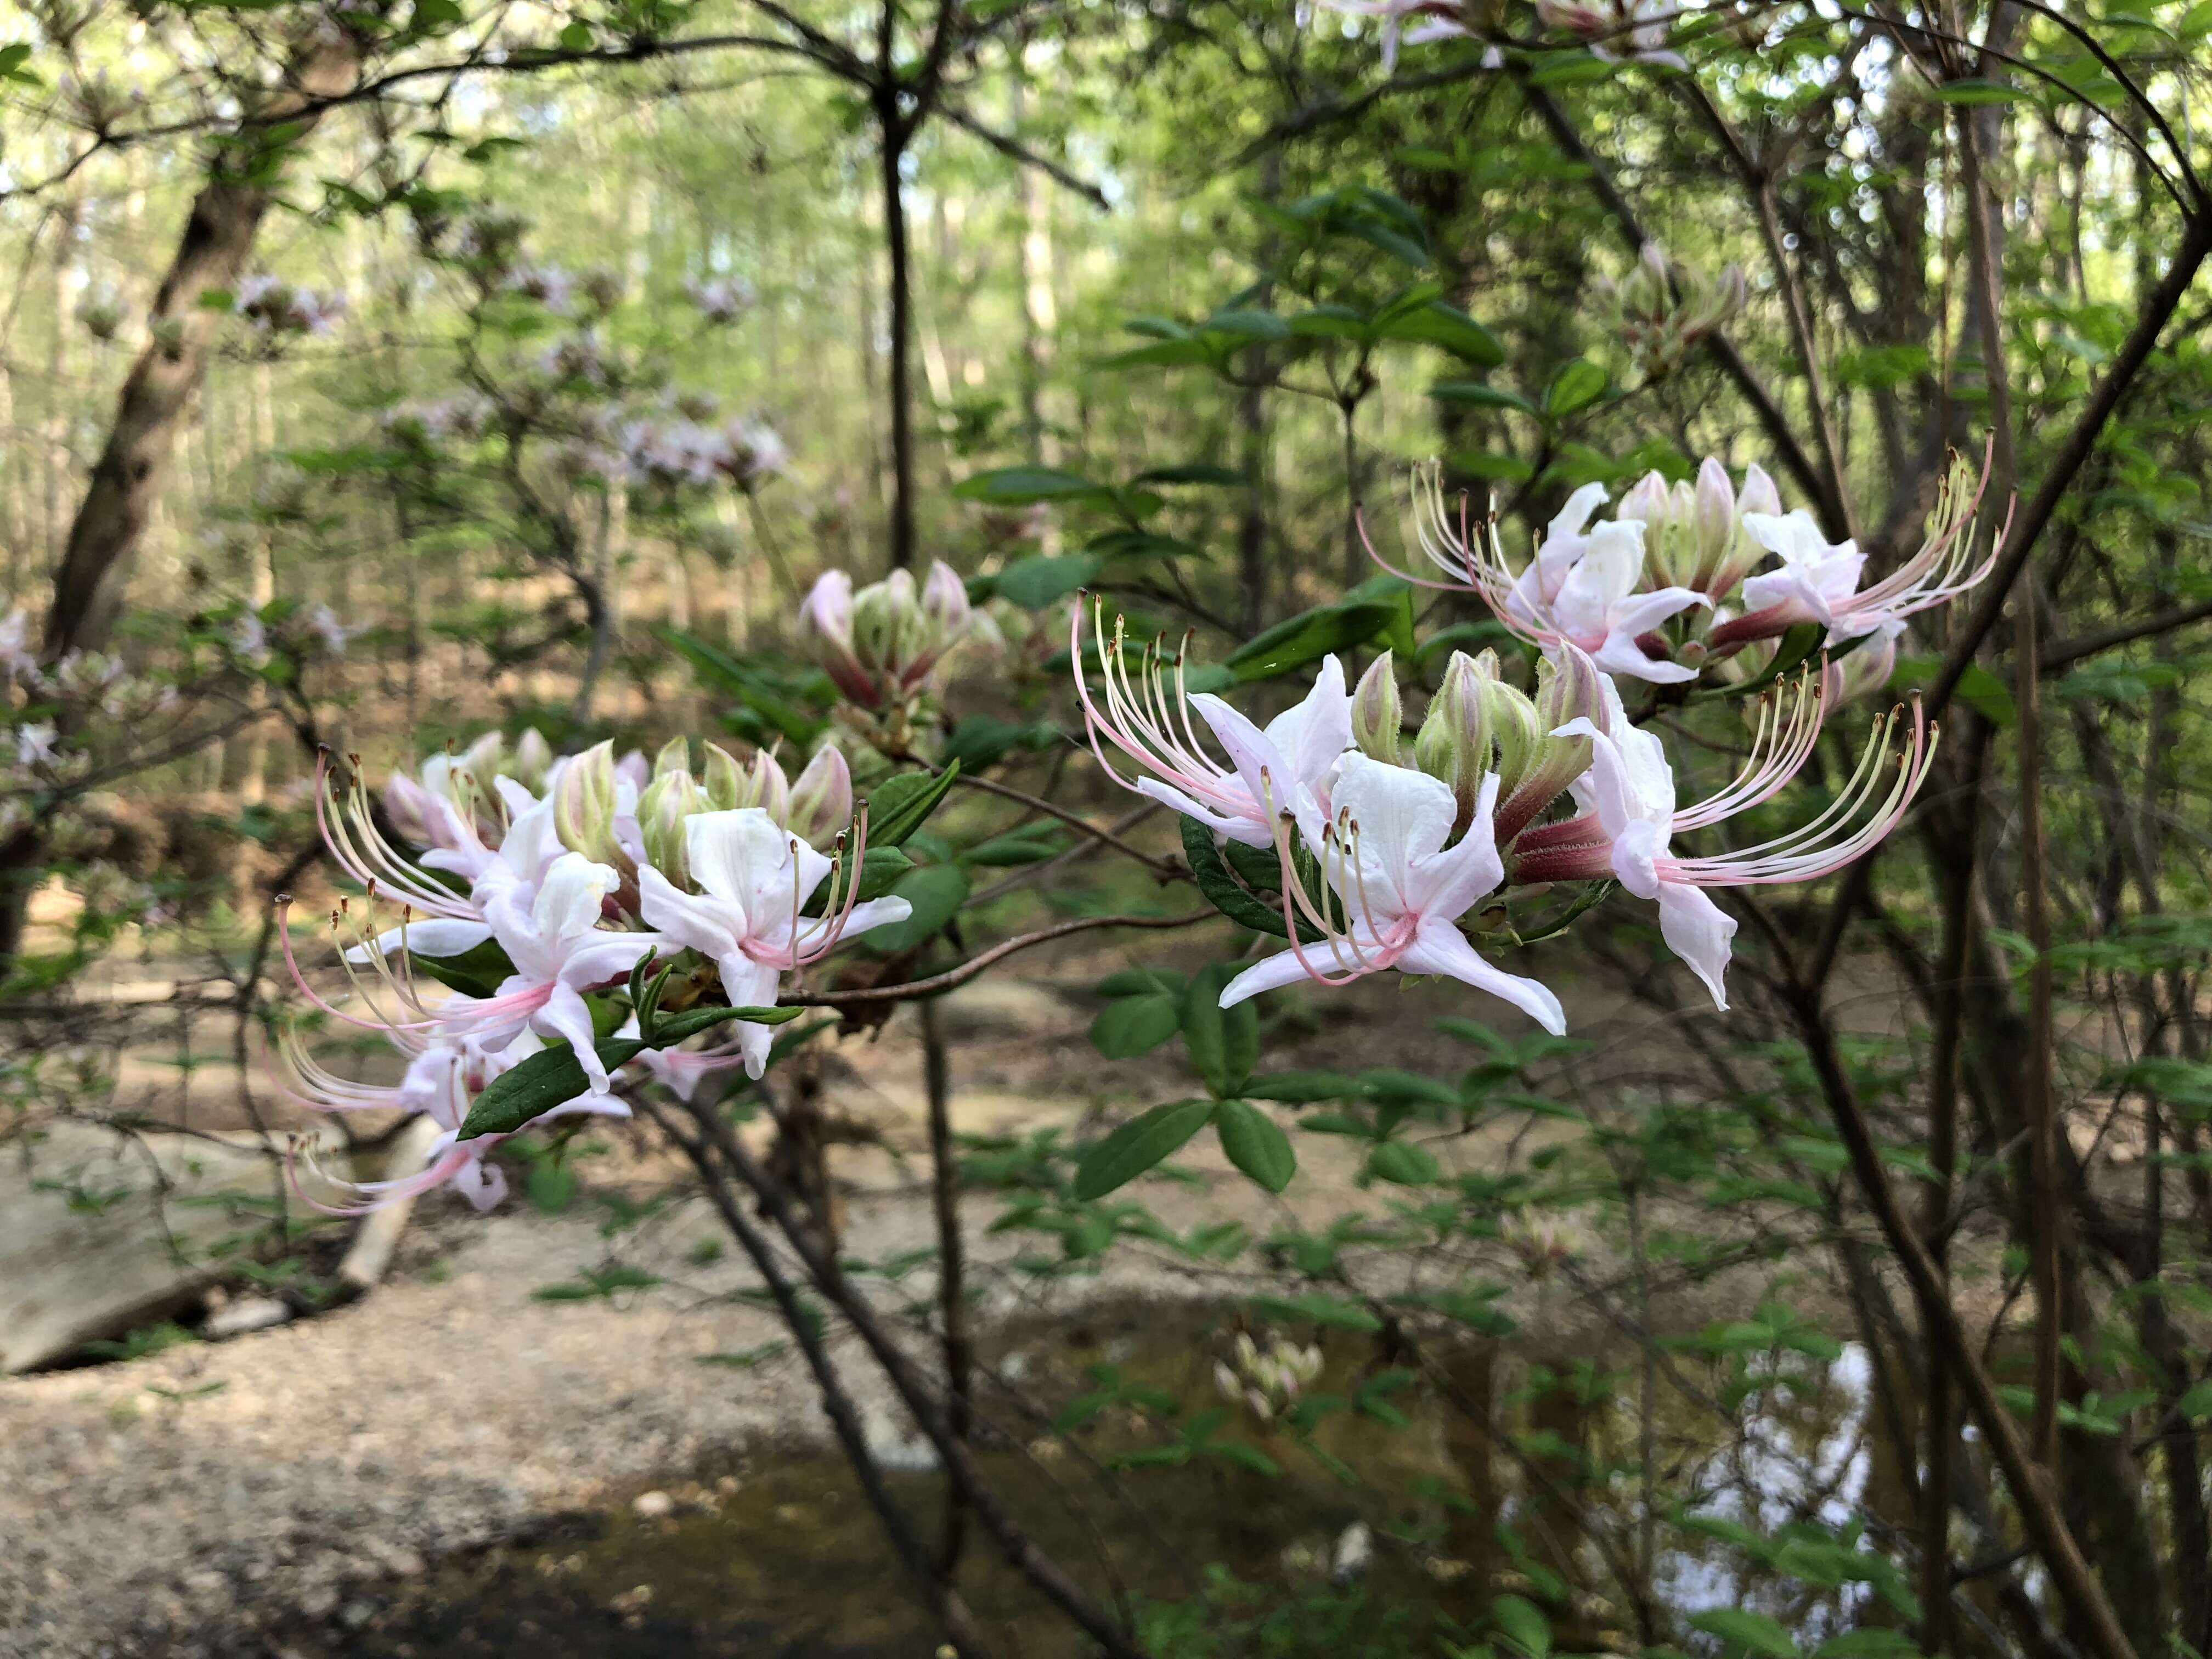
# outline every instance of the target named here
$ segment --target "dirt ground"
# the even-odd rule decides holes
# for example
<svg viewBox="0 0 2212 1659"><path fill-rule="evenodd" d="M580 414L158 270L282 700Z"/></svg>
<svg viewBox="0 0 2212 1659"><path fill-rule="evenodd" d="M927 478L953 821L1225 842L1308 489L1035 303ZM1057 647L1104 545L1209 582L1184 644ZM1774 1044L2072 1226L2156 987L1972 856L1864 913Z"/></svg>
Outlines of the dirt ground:
<svg viewBox="0 0 2212 1659"><path fill-rule="evenodd" d="M253 1630L283 1613L346 1616L354 1585L416 1572L450 1552L526 1534L565 1513L618 1502L733 1448L824 1431L808 1379L788 1362L744 1371L698 1362L769 1343L780 1331L773 1315L737 1297L755 1281L723 1251L720 1228L701 1201L676 1206L621 1241L622 1259L663 1278L659 1286L580 1303L533 1300L532 1291L605 1261L593 1189L649 1186L671 1167L637 1133L608 1134L609 1155L583 1162L584 1201L555 1216L519 1200L483 1218L445 1195L421 1206L387 1282L355 1306L219 1344L193 1344L134 1361L0 1382L0 1654L6 1659L275 1652ZM1109 949L981 981L943 1005L953 1046L956 1127L981 1133L1079 1124L1188 1092L1173 1059L1105 1063L1084 1042L1085 988L1125 960ZM830 1076L836 1104L881 1132L881 1145L840 1150L852 1252L880 1259L928 1243L927 1200L919 1186L920 1058L909 1012L873 1039L840 1042ZM1282 1064L1459 1070L1476 1055L1429 1026L1439 1014L1470 1015L1516 1032L1519 1015L1455 988L1358 988L1277 1033ZM1263 1231L1292 1214L1311 1224L1376 1202L1331 1137L1300 1136L1301 1174L1282 1201L1232 1175L1206 1136L1178 1160L1210 1178L1205 1190L1155 1181L1145 1195L1172 1225L1238 1216ZM1688 1051L1664 1019L1568 979L1575 1033L1596 1045L1575 1075L1594 1104L1642 1078L1684 1074ZM1054 1298L1217 1296L1254 1289L1249 1257L1231 1277L1122 1252L1103 1273ZM985 1233L998 1202L978 1196L966 1206L990 1319L1036 1309L1035 1280L999 1268L1036 1241ZM221 1113L239 1082L210 1068L147 1079L197 1113ZM860 1365L849 1367L876 1439L895 1459L916 1450ZM1492 1166L1509 1154L1504 1141L1480 1136L1436 1144L1449 1166Z"/></svg>

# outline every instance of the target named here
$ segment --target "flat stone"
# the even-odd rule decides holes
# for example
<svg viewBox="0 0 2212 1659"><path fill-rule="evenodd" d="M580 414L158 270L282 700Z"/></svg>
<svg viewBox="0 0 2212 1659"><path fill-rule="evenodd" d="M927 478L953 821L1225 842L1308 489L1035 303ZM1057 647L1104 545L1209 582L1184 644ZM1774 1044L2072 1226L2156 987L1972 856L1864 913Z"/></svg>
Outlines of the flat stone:
<svg viewBox="0 0 2212 1659"><path fill-rule="evenodd" d="M272 1194L275 1171L256 1137L152 1133L130 1138L88 1124L60 1121L0 1150L0 1375L27 1370L65 1358L91 1341L109 1339L179 1311L198 1296L221 1267L209 1260L208 1247L257 1224L219 1200L227 1196L264 1198ZM155 1165L170 1185L166 1198L159 1194Z"/></svg>

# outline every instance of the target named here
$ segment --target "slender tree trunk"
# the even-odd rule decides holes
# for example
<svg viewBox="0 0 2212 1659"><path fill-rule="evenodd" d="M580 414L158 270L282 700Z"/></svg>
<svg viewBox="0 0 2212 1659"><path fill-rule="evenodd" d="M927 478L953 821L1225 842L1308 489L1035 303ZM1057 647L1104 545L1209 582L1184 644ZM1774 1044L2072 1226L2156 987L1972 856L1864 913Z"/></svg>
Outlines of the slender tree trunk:
<svg viewBox="0 0 2212 1659"><path fill-rule="evenodd" d="M204 294L233 290L246 273L258 229L274 198L279 163L320 118L317 100L348 91L360 76L361 43L341 29L318 29L300 50L285 88L270 99L237 143L221 149L190 210L174 254L149 308L147 339L121 389L107 441L92 471L55 575L42 647L48 661L76 649L99 649L109 640L187 406L204 380L210 345L223 319L199 303ZM34 823L0 844L0 970L13 962L20 945L27 892L43 841Z"/></svg>
<svg viewBox="0 0 2212 1659"><path fill-rule="evenodd" d="M889 265L890 347L887 396L890 407L892 489L889 525L890 561L893 569L911 569L916 557L910 356L914 328L910 253L901 170L908 131L893 92L878 96L884 240Z"/></svg>

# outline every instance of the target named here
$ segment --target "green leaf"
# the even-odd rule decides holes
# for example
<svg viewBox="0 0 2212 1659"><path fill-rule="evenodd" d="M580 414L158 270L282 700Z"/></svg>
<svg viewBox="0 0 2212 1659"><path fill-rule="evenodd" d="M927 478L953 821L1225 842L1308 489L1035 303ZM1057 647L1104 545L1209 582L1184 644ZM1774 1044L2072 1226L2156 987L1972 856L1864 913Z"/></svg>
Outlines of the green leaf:
<svg viewBox="0 0 2212 1659"><path fill-rule="evenodd" d="M1221 993L1237 971L1231 966L1215 964L1194 975L1185 991L1180 1024L1193 1062L1217 1098L1235 1095L1249 1077L1259 1054L1258 1012L1249 1000L1224 1011L1218 1003Z"/></svg>
<svg viewBox="0 0 2212 1659"><path fill-rule="evenodd" d="M1420 1147L1404 1141L1391 1140L1376 1146L1368 1161L1368 1171L1377 1178L1397 1185L1415 1186L1431 1183L1439 1178L1441 1169L1434 1156Z"/></svg>
<svg viewBox="0 0 2212 1659"><path fill-rule="evenodd" d="M997 595L1025 611L1042 611L1073 592L1096 581L1103 568L1103 557L1088 552L1058 557L1034 555L1018 560L1000 572L996 579Z"/></svg>
<svg viewBox="0 0 2212 1659"><path fill-rule="evenodd" d="M1065 832L1054 823L1039 823L990 838L962 852L959 859L965 865L996 868L1020 867L1050 859L1067 848L1068 842Z"/></svg>
<svg viewBox="0 0 2212 1659"><path fill-rule="evenodd" d="M1745 1608L1715 1607L1693 1615L1689 1621L1693 1628L1716 1637L1744 1652L1768 1656L1768 1659L1796 1659L1796 1649L1788 1632L1772 1619Z"/></svg>
<svg viewBox="0 0 2212 1659"><path fill-rule="evenodd" d="M862 939L871 948L890 954L910 950L930 939L956 916L971 891L967 876L956 864L919 866L893 884L890 896L905 899L912 907L912 914L905 921L884 924L866 933Z"/></svg>
<svg viewBox="0 0 2212 1659"><path fill-rule="evenodd" d="M1042 466L1023 465L989 471L972 476L953 487L952 494L958 499L998 505L1027 505L1039 502L1104 496L1109 493L1102 487L1076 474Z"/></svg>
<svg viewBox="0 0 2212 1659"><path fill-rule="evenodd" d="M1243 485L1246 481L1243 475L1226 467L1209 463L1188 463L1181 465L1148 470L1138 474L1129 481L1133 486L1152 483L1212 485L1228 487Z"/></svg>
<svg viewBox="0 0 2212 1659"><path fill-rule="evenodd" d="M572 21L561 30L558 38L562 49L573 52L586 52L591 50L594 43L594 37L589 26L580 21Z"/></svg>
<svg viewBox="0 0 2212 1659"><path fill-rule="evenodd" d="M1255 1312L1266 1318L1287 1322L1303 1321L1331 1328L1370 1333L1383 1328L1382 1321L1359 1304L1317 1291L1304 1293L1294 1297L1261 1296L1251 1298L1249 1304Z"/></svg>
<svg viewBox="0 0 2212 1659"><path fill-rule="evenodd" d="M1090 1040L1101 1054L1109 1059L1129 1059L1150 1051L1174 1036L1181 1026L1181 998L1174 994L1155 992L1118 999L1098 1014L1090 1028Z"/></svg>
<svg viewBox="0 0 2212 1659"><path fill-rule="evenodd" d="M1958 681L1954 696L2000 729L2009 729L2017 723L2018 714L2010 688L2002 678L1978 664L1969 664ZM1899 657L1889 684L1892 690L1899 693L1924 688L1932 684L1942 668L1942 659L1935 657Z"/></svg>
<svg viewBox="0 0 2212 1659"><path fill-rule="evenodd" d="M868 847L898 847L921 827L946 795L961 770L959 761L954 760L942 771L933 775L921 772L897 775L878 787L867 803L870 809Z"/></svg>
<svg viewBox="0 0 2212 1659"><path fill-rule="evenodd" d="M1603 395L1608 380L1603 368L1586 358L1577 358L1562 366L1547 389L1544 399L1545 412L1556 418L1571 415L1594 404Z"/></svg>
<svg viewBox="0 0 2212 1659"><path fill-rule="evenodd" d="M1734 684L1708 688L1696 695L1701 699L1719 698L1735 700L1756 695L1801 667L1818 652L1826 630L1818 623L1800 623L1788 629L1777 644L1776 653L1764 671L1747 680Z"/></svg>
<svg viewBox="0 0 2212 1659"><path fill-rule="evenodd" d="M1201 1098L1156 1106L1115 1131L1085 1153L1076 1172L1073 1185L1076 1198L1087 1201L1099 1198L1151 1170L1186 1144L1214 1115L1216 1103Z"/></svg>
<svg viewBox="0 0 2212 1659"><path fill-rule="evenodd" d="M1491 1607L1491 1620L1509 1647L1525 1659L1547 1659L1551 1649L1551 1627L1547 1617L1532 1603L1519 1596L1509 1594L1498 1596Z"/></svg>
<svg viewBox="0 0 2212 1659"><path fill-rule="evenodd" d="M1285 1189L1297 1170L1296 1157L1289 1139L1268 1115L1243 1100L1222 1100L1216 1111L1214 1123L1222 1150L1233 1165L1267 1191L1279 1194Z"/></svg>
<svg viewBox="0 0 2212 1659"><path fill-rule="evenodd" d="M1184 975L1167 970L1146 969L1132 969L1119 971L1101 981L1094 989L1101 996L1111 998L1158 993L1179 997L1185 983Z"/></svg>
<svg viewBox="0 0 2212 1659"><path fill-rule="evenodd" d="M472 1104L456 1137L463 1142L486 1135L512 1133L545 1112L587 1093L591 1085L570 1045L563 1042L532 1054L491 1081ZM632 1039L618 1039L599 1043L596 1049L602 1064L611 1072L643 1051L645 1045Z"/></svg>
<svg viewBox="0 0 2212 1659"><path fill-rule="evenodd" d="M1273 341L1287 338L1291 331L1289 321L1275 312L1246 308L1233 308L1218 311L1198 325L1206 333L1225 335L1242 341Z"/></svg>
<svg viewBox="0 0 2212 1659"><path fill-rule="evenodd" d="M1815 1659L1917 1659L1924 1651L1920 1644L1896 1628L1869 1627L1848 1632L1826 1640L1814 1650Z"/></svg>
<svg viewBox="0 0 2212 1659"><path fill-rule="evenodd" d="M695 1008L660 1018L654 1026L653 1048L670 1048L691 1036L725 1024L740 1022L771 1026L787 1024L808 1012L802 1006L737 1006ZM608 1045L600 1044L603 1054Z"/></svg>
<svg viewBox="0 0 2212 1659"><path fill-rule="evenodd" d="M1430 388L1430 396L1440 401L1466 406L1509 409L1532 416L1540 416L1541 412L1529 399L1516 392L1477 381L1462 380L1436 382Z"/></svg>
<svg viewBox="0 0 2212 1659"><path fill-rule="evenodd" d="M1297 1104L1360 1097L1361 1084L1349 1073L1314 1070L1273 1073L1246 1082L1240 1092L1255 1098Z"/></svg>
<svg viewBox="0 0 2212 1659"><path fill-rule="evenodd" d="M515 971L503 948L495 940L487 939L459 957L436 957L413 951L407 953L414 966L441 984L471 997L487 998L495 995L500 985Z"/></svg>
<svg viewBox="0 0 2212 1659"><path fill-rule="evenodd" d="M1984 79L1968 77L1948 82L1936 88L1936 94L1939 100L1948 104L1970 106L2008 104L2017 100L2026 95L2021 88Z"/></svg>
<svg viewBox="0 0 2212 1659"><path fill-rule="evenodd" d="M1160 340L1098 359L1097 367L1114 370L1152 367L1181 367L1213 364L1218 354L1218 348L1199 337L1185 337Z"/></svg>
<svg viewBox="0 0 2212 1659"><path fill-rule="evenodd" d="M1419 308L1380 324L1376 332L1391 340L1434 344L1479 367L1495 368L1505 362L1504 349L1490 331L1465 313L1441 301L1431 301Z"/></svg>
<svg viewBox="0 0 2212 1659"><path fill-rule="evenodd" d="M1287 938L1289 933L1281 910L1255 896L1236 880L1224 862L1211 830L1194 818L1185 817L1181 820L1184 854L1203 896L1229 920L1252 931ZM1311 932L1309 924L1301 921L1302 938Z"/></svg>
<svg viewBox="0 0 2212 1659"><path fill-rule="evenodd" d="M1279 676L1330 653L1341 652L1370 641L1399 619L1401 600L1394 599L1349 600L1306 611L1267 629L1231 654L1224 664L1239 683L1249 684Z"/></svg>

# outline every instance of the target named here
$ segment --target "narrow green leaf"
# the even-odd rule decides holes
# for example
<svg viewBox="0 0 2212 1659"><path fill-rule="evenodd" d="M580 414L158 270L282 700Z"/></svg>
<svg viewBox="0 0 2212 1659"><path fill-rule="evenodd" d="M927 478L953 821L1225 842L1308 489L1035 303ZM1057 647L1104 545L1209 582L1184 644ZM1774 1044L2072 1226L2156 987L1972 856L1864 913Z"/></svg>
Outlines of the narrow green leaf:
<svg viewBox="0 0 2212 1659"><path fill-rule="evenodd" d="M1212 1118L1217 1107L1212 1100L1196 1099L1156 1106L1116 1130L1090 1149L1079 1164L1073 1181L1075 1197L1086 1201L1103 1196L1158 1165L1184 1145Z"/></svg>
<svg viewBox="0 0 2212 1659"><path fill-rule="evenodd" d="M464 1141L490 1134L510 1134L555 1107L586 1094L591 1085L571 1047L564 1042L534 1054L492 1080L473 1103L456 1137ZM646 1045L629 1038L599 1042L596 1052L609 1071L635 1057Z"/></svg>
<svg viewBox="0 0 2212 1659"><path fill-rule="evenodd" d="M942 801L962 770L957 759L939 774L910 773L896 775L877 788L868 803L870 810L868 848L896 848L922 825Z"/></svg>
<svg viewBox="0 0 2212 1659"><path fill-rule="evenodd" d="M1248 1079L1259 1054L1257 1011L1248 1000L1225 1010L1219 1006L1219 996L1237 971L1232 966L1217 964L1194 975L1186 990L1180 1023L1191 1059L1217 1098L1236 1095Z"/></svg>
<svg viewBox="0 0 2212 1659"><path fill-rule="evenodd" d="M1689 1621L1694 1628L1714 1636L1743 1652L1767 1656L1767 1659L1796 1659L1796 1649L1787 1632L1772 1619L1748 1609L1717 1607L1694 1614Z"/></svg>

